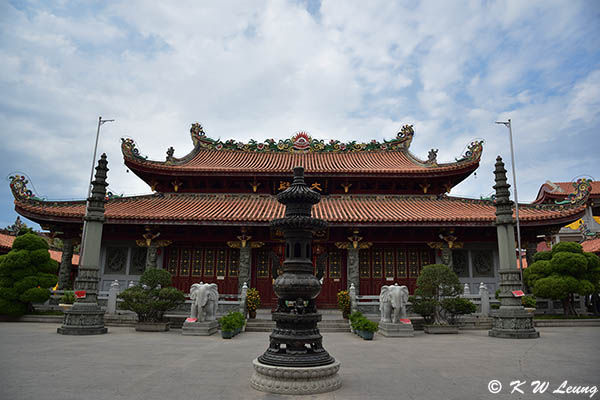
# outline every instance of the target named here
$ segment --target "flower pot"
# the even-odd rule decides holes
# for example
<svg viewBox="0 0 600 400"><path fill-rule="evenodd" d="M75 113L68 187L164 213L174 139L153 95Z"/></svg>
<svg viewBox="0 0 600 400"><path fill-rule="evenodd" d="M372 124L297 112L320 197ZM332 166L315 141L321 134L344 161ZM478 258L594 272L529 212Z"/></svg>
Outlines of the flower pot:
<svg viewBox="0 0 600 400"><path fill-rule="evenodd" d="M251 319L255 319L256 317L256 310L251 310L253 311L248 311L249 317Z"/></svg>
<svg viewBox="0 0 600 400"><path fill-rule="evenodd" d="M373 340L374 334L374 332L362 331L361 330L362 334L362 338L365 340Z"/></svg>
<svg viewBox="0 0 600 400"><path fill-rule="evenodd" d="M234 336L240 333L241 332L241 328L235 328L234 335Z"/></svg>
<svg viewBox="0 0 600 400"><path fill-rule="evenodd" d="M234 331L221 331L222 337L224 339L231 339L234 335Z"/></svg>
<svg viewBox="0 0 600 400"><path fill-rule="evenodd" d="M343 313L342 314L344 319L348 319L349 315L349 312L347 311L343 311Z"/></svg>
<svg viewBox="0 0 600 400"><path fill-rule="evenodd" d="M135 331L152 332L161 332L168 331L170 328L170 322L139 322L136 324Z"/></svg>
<svg viewBox="0 0 600 400"><path fill-rule="evenodd" d="M458 334L459 330L458 326L456 325L424 325L424 332L430 334Z"/></svg>

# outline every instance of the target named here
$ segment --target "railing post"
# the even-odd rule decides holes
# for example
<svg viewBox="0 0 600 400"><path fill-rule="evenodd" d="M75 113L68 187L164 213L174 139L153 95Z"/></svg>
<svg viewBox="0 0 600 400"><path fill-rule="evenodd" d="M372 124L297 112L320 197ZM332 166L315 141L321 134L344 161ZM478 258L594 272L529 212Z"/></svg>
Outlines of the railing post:
<svg viewBox="0 0 600 400"><path fill-rule="evenodd" d="M118 296L120 286L118 280L115 280L111 283L108 296L107 308L106 312L110 314L114 314L116 313L117 303L117 294Z"/></svg>
<svg viewBox="0 0 600 400"><path fill-rule="evenodd" d="M245 317L243 318L247 318L247 310L246 303L247 293L248 287L246 282L244 282L241 291L239 301L239 309L240 313Z"/></svg>
<svg viewBox="0 0 600 400"><path fill-rule="evenodd" d="M482 282L481 282L479 287L479 291L481 306L481 314L485 316L489 316L490 312L490 305L489 292L487 286Z"/></svg>
<svg viewBox="0 0 600 400"><path fill-rule="evenodd" d="M356 290L354 283L351 283L349 291L350 301L351 309L351 313L358 311L357 303Z"/></svg>

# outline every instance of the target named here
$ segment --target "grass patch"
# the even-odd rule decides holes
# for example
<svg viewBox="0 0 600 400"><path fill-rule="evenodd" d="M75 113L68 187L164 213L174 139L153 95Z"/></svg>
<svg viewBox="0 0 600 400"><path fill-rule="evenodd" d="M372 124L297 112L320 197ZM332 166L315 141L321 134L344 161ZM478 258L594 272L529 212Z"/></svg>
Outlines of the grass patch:
<svg viewBox="0 0 600 400"><path fill-rule="evenodd" d="M600 316L574 316L554 315L536 315L535 314L534 319L544 320L559 319L596 319L600 318Z"/></svg>

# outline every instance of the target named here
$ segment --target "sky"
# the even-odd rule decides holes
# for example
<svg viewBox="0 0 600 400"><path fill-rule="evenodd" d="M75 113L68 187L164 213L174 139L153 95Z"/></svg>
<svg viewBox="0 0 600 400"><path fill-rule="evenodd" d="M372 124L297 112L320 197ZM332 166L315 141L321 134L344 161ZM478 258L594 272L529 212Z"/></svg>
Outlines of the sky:
<svg viewBox="0 0 600 400"><path fill-rule="evenodd" d="M26 174L36 195L51 200L83 199L87 194L98 116L116 121L102 125L98 149L109 157L108 183L112 193L131 195L151 192L148 186L124 167L119 138L132 137L143 156L163 161L168 147L175 147L175 158L186 155L194 148L188 131L192 122L201 122L208 137L241 140L288 139L297 131L307 131L313 138L367 141L394 138L402 125L413 124L415 132L410 152L425 160L429 149L439 148L438 162L450 162L461 156L472 139L486 140L479 170L452 190L451 195L479 198L493 193L493 165L498 154L504 158L510 172L510 145L507 127L493 123L512 119L519 202L532 202L544 181L570 181L582 176L600 180L600 1L459 1L316 1L101 1L0 1L0 170L5 183L0 185L0 228L13 223L16 217L8 177L16 173Z"/></svg>

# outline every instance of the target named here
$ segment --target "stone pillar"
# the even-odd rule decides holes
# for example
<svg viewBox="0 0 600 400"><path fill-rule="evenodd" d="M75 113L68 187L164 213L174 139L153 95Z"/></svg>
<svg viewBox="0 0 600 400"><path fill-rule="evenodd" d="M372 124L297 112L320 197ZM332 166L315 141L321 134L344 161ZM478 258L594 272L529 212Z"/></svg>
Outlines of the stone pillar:
<svg viewBox="0 0 600 400"><path fill-rule="evenodd" d="M360 281L359 278L359 249L352 247L347 249L347 283L348 287L354 286L355 290L355 294L359 294Z"/></svg>
<svg viewBox="0 0 600 400"><path fill-rule="evenodd" d="M448 244L444 243L441 248L441 259L442 263L452 269L453 269L452 251L449 247Z"/></svg>
<svg viewBox="0 0 600 400"><path fill-rule="evenodd" d="M106 312L110 314L114 314L116 313L117 305L117 294L118 296L120 286L118 280L114 280L111 284L109 291L107 306L107 308Z"/></svg>
<svg viewBox="0 0 600 400"><path fill-rule="evenodd" d="M479 291L481 308L481 314L485 316L488 316L490 312L490 305L489 292L487 286L482 282L481 282L479 287Z"/></svg>
<svg viewBox="0 0 600 400"><path fill-rule="evenodd" d="M493 326L488 336L504 338L539 338L539 333L534 328L532 315L523 309L520 297L515 297L511 292L522 289L520 275L516 262L516 256L513 210L513 203L509 197L509 184L507 183L506 172L502 158L498 157L495 166L495 183L494 188L496 192L496 220L500 265L500 308L494 315Z"/></svg>
<svg viewBox="0 0 600 400"><path fill-rule="evenodd" d="M347 237L348 241L346 242L336 242L335 246L340 249L347 249L347 285L348 289L352 284L354 284L357 296L359 293L360 282L359 275L359 251L362 249L367 249L372 246L372 242L363 242L363 237L359 235L359 229L353 229L351 236Z"/></svg>
<svg viewBox="0 0 600 400"><path fill-rule="evenodd" d="M99 306L97 301L99 277L100 252L102 237L103 224L105 220L104 213L104 208L107 184L106 179L108 169L107 165L106 154L102 154L96 169L95 179L92 183L92 194L87 200L86 214L84 218L84 227L82 249L79 266L79 271L74 286L76 294L76 301L70 310L65 311L63 325L57 329L58 333L68 335L85 335L102 334L108 332L104 325L104 313Z"/></svg>
<svg viewBox="0 0 600 400"><path fill-rule="evenodd" d="M238 294L242 294L244 285L247 285L247 282L250 282L251 276L251 255L252 251L251 247L247 246L245 247L240 247L239 252L239 263L238 286Z"/></svg>
<svg viewBox="0 0 600 400"><path fill-rule="evenodd" d="M62 239L63 244L61 262L59 270L58 289L63 290L70 288L70 274L72 266L72 262L74 243L74 241L71 237Z"/></svg>
<svg viewBox="0 0 600 400"><path fill-rule="evenodd" d="M146 270L153 269L157 269L157 253L158 249L156 245L151 245L147 247L146 261L145 268Z"/></svg>

